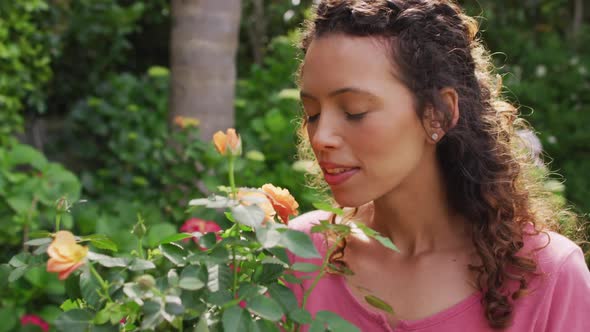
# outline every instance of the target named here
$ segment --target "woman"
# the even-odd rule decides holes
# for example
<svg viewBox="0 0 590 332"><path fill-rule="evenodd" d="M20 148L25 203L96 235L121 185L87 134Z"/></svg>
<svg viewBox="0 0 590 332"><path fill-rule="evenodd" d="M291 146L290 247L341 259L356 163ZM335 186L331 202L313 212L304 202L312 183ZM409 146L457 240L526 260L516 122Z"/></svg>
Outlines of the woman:
<svg viewBox="0 0 590 332"><path fill-rule="evenodd" d="M292 221L290 227L308 232L313 223L328 219L333 222L360 221L388 237L398 246L400 253L386 249L377 241L354 234L348 237L330 257L333 262L352 270L353 275L329 274L320 281L306 300L306 308L313 314L321 310L334 311L364 331L484 331L496 329L511 331L590 331L590 277L581 249L567 238L553 232L557 213L529 176L533 163L522 156L516 129L526 127L517 117L515 108L500 100L501 81L491 74L488 54L476 37L478 25L451 0L326 0L320 2L313 17L305 27L302 44L304 58L300 73L301 98L305 114L302 127L303 147L310 146L336 202L343 207L354 208L352 215L342 221L323 211L310 212ZM374 309L363 299L369 295L376 296L393 307L393 315ZM307 279L300 285L290 285L300 302L313 281ZM311 235L323 255L329 243L317 234ZM292 256L293 261L310 261Z"/></svg>

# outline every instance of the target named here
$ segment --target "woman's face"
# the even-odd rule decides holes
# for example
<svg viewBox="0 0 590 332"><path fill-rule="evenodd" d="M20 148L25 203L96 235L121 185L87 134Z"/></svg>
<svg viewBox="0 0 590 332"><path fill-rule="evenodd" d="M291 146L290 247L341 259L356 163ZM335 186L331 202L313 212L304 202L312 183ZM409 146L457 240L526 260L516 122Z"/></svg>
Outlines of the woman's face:
<svg viewBox="0 0 590 332"><path fill-rule="evenodd" d="M356 207L377 199L403 185L404 180L415 170L422 160L428 139L421 121L415 113L413 95L395 76L399 77L388 58L383 44L373 38L348 36L335 34L315 39L309 47L304 60L301 79L301 97L307 121L307 131L313 150L336 201L343 206Z"/></svg>

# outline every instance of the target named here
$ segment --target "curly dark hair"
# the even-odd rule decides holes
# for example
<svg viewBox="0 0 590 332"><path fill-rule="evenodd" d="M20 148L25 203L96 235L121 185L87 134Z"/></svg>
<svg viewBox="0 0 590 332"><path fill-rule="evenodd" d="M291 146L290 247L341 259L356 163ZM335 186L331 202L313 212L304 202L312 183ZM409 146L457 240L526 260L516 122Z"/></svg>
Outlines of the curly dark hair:
<svg viewBox="0 0 590 332"><path fill-rule="evenodd" d="M329 34L372 37L383 42L390 54L391 62L400 74L399 78L415 96L417 114L421 119L427 106L432 106L446 118L443 124L446 133L437 146L437 159L442 168L451 207L458 211L470 222L473 243L482 264L468 266L478 274L477 283L484 296L482 300L490 327L501 329L509 326L513 315L513 301L527 291L527 286L537 267L532 255L519 254L524 244L523 237L556 228L559 210L552 202L538 179L531 176L531 171L535 166L522 147L516 130L528 128L526 122L518 117L517 109L502 99L502 78L494 73L489 54L478 37L478 23L451 0L323 0L316 6L314 16L307 21L304 28L300 47L304 54L313 40ZM456 125L451 128L451 114L440 98L439 90L446 87L455 89L459 97L460 116ZM303 118L300 130L300 157L313 160L306 131L306 122ZM343 258L346 240L330 258L336 262ZM511 292L507 287L509 279L517 281L520 288Z"/></svg>

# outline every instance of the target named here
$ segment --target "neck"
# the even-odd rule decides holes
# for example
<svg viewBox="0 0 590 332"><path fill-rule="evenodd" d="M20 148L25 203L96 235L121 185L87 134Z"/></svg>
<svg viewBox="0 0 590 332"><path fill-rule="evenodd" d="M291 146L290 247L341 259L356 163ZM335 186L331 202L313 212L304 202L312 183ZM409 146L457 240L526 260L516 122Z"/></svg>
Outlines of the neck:
<svg viewBox="0 0 590 332"><path fill-rule="evenodd" d="M411 257L435 251L446 250L465 246L469 240L464 219L457 213L451 210L448 200L446 189L440 168L435 160L423 160L417 168L396 188L373 202L373 211L370 226L392 240L400 250L403 256ZM429 157L435 159L434 152Z"/></svg>

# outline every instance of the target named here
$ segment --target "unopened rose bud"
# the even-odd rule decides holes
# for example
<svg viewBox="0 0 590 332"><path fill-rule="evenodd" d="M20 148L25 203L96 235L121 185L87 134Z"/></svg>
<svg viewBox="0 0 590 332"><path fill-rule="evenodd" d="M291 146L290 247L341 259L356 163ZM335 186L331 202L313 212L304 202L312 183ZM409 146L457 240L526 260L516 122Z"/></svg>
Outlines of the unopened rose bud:
<svg viewBox="0 0 590 332"><path fill-rule="evenodd" d="M156 282L153 276L148 274L145 274L138 277L137 277L136 281L141 290L148 290L154 287L156 283Z"/></svg>
<svg viewBox="0 0 590 332"><path fill-rule="evenodd" d="M225 134L221 131L216 132L213 137L213 142L217 150L221 155L225 155L229 154L235 156L241 155L242 151L242 145L241 140L239 136L233 128L228 128Z"/></svg>

